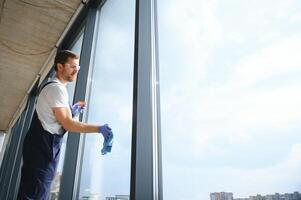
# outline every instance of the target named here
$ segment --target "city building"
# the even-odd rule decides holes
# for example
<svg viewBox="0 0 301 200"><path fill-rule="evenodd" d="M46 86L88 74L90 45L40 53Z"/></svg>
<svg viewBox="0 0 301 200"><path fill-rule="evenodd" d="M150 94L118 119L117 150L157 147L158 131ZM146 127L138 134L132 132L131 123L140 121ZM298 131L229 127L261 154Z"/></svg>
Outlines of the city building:
<svg viewBox="0 0 301 200"><path fill-rule="evenodd" d="M259 194L255 195L257 196L250 196L249 199L252 200L265 200L265 197L264 197Z"/></svg>
<svg viewBox="0 0 301 200"><path fill-rule="evenodd" d="M281 194L277 193L273 194L263 195L258 194L255 196L251 196L248 198L234 198L234 200L301 200L301 193L297 192L293 192L295 193L289 193Z"/></svg>
<svg viewBox="0 0 301 200"><path fill-rule="evenodd" d="M92 194L88 196L84 196L79 199L81 200L99 200L100 199L99 195L96 195Z"/></svg>
<svg viewBox="0 0 301 200"><path fill-rule="evenodd" d="M213 193L210 193L210 200L233 200L233 193L221 192L217 192Z"/></svg>
<svg viewBox="0 0 301 200"><path fill-rule="evenodd" d="M130 196L128 195L115 195L115 197L106 197L106 200L130 200Z"/></svg>

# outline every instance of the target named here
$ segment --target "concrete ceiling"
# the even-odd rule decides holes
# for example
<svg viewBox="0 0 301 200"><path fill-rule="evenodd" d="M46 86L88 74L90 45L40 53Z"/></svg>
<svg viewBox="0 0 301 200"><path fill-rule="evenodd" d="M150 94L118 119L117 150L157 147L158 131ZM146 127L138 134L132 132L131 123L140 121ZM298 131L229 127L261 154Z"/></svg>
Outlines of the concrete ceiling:
<svg viewBox="0 0 301 200"><path fill-rule="evenodd" d="M82 2L79 0L0 0L0 96L0 131L6 132L23 99L26 97L28 91L42 67L51 53L53 54L53 50L60 37L66 28L73 15Z"/></svg>

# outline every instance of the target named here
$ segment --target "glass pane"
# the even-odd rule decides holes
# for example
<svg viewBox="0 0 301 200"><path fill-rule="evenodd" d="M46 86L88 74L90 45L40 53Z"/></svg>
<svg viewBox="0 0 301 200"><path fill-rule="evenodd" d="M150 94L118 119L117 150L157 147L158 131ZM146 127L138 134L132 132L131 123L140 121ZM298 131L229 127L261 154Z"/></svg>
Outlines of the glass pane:
<svg viewBox="0 0 301 200"><path fill-rule="evenodd" d="M251 1L225 0L208 1L204 0L165 0L158 2L159 43L161 104L164 198L168 200L173 199L185 200L198 199L202 200L231 199L300 199L301 188L301 102L301 55L301 5L299 0L255 0Z"/></svg>
<svg viewBox="0 0 301 200"><path fill-rule="evenodd" d="M49 197L50 200L57 200L59 195L60 183L61 178L62 174L64 161L65 155L66 145L68 134L65 134L63 138L63 142L62 142L60 158L59 160L58 167L54 180L52 184L51 191ZM71 50L75 52L79 55L80 55L83 38L83 33L81 33L70 49ZM67 89L69 96L69 101L71 105L73 103L73 99L76 81L72 82L67 84Z"/></svg>
<svg viewBox="0 0 301 200"><path fill-rule="evenodd" d="M9 137L5 137L8 135L4 133L0 133L0 168L1 166L4 154L6 148L7 138Z"/></svg>
<svg viewBox="0 0 301 200"><path fill-rule="evenodd" d="M101 155L103 139L102 134L89 134L85 136L84 154L83 158L80 187L79 199L93 199L97 200L114 199L129 199L130 185L131 139L132 111L133 70L134 34L134 8L135 10L134 0L127 1L121 0L111 0L106 2L102 8L98 10L98 19L96 29L95 48L93 71L91 77L91 91L88 106L88 119L89 123L100 124L108 123L112 127L114 134L114 143L112 148L112 152L105 155Z"/></svg>

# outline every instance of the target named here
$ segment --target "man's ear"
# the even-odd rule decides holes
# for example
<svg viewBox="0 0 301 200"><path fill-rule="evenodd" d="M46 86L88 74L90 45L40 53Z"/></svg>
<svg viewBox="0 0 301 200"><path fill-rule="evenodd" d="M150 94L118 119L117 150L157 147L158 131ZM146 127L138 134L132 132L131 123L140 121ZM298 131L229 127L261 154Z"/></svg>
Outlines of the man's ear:
<svg viewBox="0 0 301 200"><path fill-rule="evenodd" d="M61 71L63 68L63 64L59 63L57 63L57 67L58 71Z"/></svg>

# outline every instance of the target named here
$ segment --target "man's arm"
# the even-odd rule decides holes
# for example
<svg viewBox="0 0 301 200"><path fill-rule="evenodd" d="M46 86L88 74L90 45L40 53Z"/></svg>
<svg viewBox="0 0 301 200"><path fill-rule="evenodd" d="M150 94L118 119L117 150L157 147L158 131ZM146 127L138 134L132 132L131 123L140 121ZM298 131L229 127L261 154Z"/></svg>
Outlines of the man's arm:
<svg viewBox="0 0 301 200"><path fill-rule="evenodd" d="M70 108L66 107L54 107L53 109L52 107L55 116L57 120L62 126L66 131L76 132L83 133L98 133L99 129L99 126L75 121L72 117L71 113Z"/></svg>

